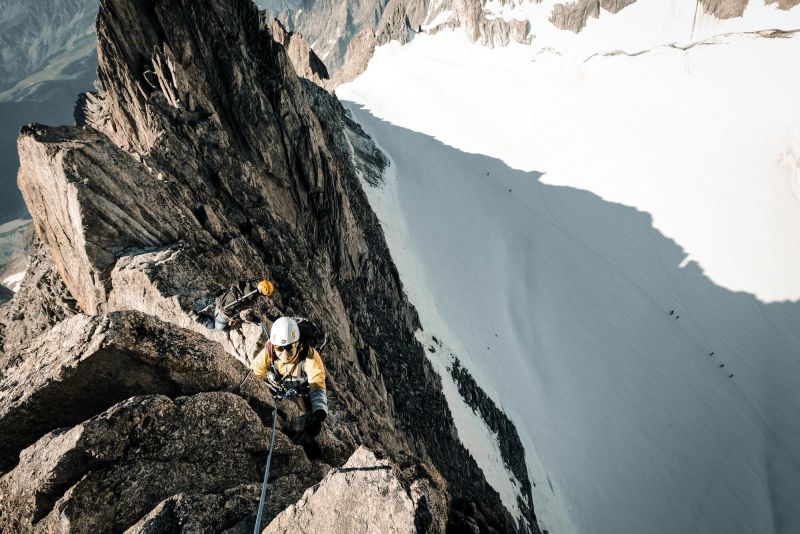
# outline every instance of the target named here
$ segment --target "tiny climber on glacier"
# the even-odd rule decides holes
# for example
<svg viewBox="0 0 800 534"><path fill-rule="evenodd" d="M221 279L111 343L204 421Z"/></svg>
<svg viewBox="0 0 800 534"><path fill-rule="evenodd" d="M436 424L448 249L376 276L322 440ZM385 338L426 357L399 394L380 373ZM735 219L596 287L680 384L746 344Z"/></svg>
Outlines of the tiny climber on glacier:
<svg viewBox="0 0 800 534"><path fill-rule="evenodd" d="M309 457L319 457L320 451L316 439L327 416L326 370L316 346L324 347L324 340L319 344L318 328L310 320L281 317L272 324L267 344L257 355L250 366L256 378L264 380L278 399L301 396L307 409L303 422L303 433L299 440Z"/></svg>

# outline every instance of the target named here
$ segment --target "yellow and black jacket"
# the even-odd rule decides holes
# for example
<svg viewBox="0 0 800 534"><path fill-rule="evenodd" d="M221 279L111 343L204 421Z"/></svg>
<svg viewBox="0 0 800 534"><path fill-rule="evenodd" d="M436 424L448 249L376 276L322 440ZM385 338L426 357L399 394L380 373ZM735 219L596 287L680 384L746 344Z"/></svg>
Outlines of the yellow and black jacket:
<svg viewBox="0 0 800 534"><path fill-rule="evenodd" d="M256 378L265 379L271 370L274 374L277 381L281 381L286 387L293 387L301 392L307 384L309 397L312 407L312 411L322 410L327 413L326 370L318 351L312 347L300 345L294 356L285 363L275 356L271 343L269 343L258 353L251 366Z"/></svg>

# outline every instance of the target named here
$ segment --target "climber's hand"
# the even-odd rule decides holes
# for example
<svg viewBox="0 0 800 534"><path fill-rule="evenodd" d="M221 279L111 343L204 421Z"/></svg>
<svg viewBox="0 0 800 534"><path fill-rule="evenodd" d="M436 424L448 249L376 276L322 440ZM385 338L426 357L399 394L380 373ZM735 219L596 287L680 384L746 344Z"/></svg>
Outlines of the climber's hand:
<svg viewBox="0 0 800 534"><path fill-rule="evenodd" d="M326 419L327 415L327 413L323 410L316 410L313 415L314 419L320 423L321 423Z"/></svg>

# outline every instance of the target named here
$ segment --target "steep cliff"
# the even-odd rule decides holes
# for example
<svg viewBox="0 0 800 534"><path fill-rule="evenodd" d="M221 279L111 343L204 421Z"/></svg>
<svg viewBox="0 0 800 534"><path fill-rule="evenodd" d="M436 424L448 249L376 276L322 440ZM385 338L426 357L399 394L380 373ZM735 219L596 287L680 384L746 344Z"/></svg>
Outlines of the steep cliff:
<svg viewBox="0 0 800 534"><path fill-rule="evenodd" d="M5 348L0 393L0 528L17 531L90 532L102 527L117 532L169 532L194 520L196 532L251 528L275 403L264 386L246 371L262 334L252 323L227 332L209 331L188 315L234 281L267 277L275 283L278 292L255 307L267 325L282 314L311 317L329 334L323 355L328 371L331 414L320 437L321 457L308 458L292 440L303 406L287 402L277 407L279 432L268 521L363 445L385 460L393 471L411 531L538 531L530 503L519 503L524 516L512 518L460 442L437 377L414 335L419 320L404 294L378 222L361 189L360 180L378 180L386 160L330 94L297 76L283 46L270 35L271 22L248 0L102 0L98 20L98 92L82 96L76 110L77 127L28 126L21 131L19 183L42 245L37 249L39 284L30 280L7 306L3 319ZM48 291L28 309L25 296L38 295L43 284ZM364 493L385 481L365 481Z"/></svg>

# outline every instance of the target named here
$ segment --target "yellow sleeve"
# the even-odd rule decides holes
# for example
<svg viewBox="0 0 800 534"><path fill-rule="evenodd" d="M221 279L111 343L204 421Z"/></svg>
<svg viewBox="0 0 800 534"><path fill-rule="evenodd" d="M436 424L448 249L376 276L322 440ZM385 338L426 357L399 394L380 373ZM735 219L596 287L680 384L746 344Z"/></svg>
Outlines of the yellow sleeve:
<svg viewBox="0 0 800 534"><path fill-rule="evenodd" d="M261 379L265 378L272 362L268 351L268 344L259 352L251 364L251 368L256 378Z"/></svg>
<svg viewBox="0 0 800 534"><path fill-rule="evenodd" d="M315 349L311 348L311 355L306 358L305 367L305 372L308 378L309 386L312 389L319 389L326 392L326 387L325 383L326 379L326 372L325 367L319 354Z"/></svg>

